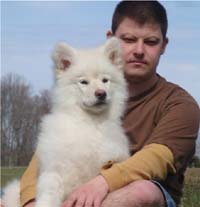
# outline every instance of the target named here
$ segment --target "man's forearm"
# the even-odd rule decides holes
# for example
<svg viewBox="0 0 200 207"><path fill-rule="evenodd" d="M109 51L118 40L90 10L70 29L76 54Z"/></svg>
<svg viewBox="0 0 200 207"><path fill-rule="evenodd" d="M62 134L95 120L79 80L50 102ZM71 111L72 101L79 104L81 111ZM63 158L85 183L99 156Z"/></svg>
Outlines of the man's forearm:
<svg viewBox="0 0 200 207"><path fill-rule="evenodd" d="M164 180L169 172L171 173L175 173L174 160L173 154L169 148L163 145L159 144L151 144L146 146L141 150L128 159L123 162L114 164L110 169L102 170L101 174L103 175L107 182L109 186L109 191L113 191L122 187L134 181L138 180L147 179L145 180L155 179Z"/></svg>

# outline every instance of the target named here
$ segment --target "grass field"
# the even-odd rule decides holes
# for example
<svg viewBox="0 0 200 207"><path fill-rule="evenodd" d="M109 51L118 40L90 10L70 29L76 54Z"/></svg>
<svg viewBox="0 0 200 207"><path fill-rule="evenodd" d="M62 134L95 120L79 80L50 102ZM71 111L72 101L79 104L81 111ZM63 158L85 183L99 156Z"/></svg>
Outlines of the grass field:
<svg viewBox="0 0 200 207"><path fill-rule="evenodd" d="M188 168L187 172L186 173L186 177L184 191L184 195L182 199L181 207L200 207L200 168ZM9 181L13 179L21 176L25 169L24 167L18 167L14 168L1 168L1 187L3 188L6 184Z"/></svg>
<svg viewBox="0 0 200 207"><path fill-rule="evenodd" d="M188 168L187 172L186 173L185 185L184 190L184 195L183 195L181 207L200 207L200 168Z"/></svg>
<svg viewBox="0 0 200 207"><path fill-rule="evenodd" d="M7 183L8 182L16 178L20 178L26 168L24 167L11 167L13 168L2 167L1 170L1 188L3 188Z"/></svg>

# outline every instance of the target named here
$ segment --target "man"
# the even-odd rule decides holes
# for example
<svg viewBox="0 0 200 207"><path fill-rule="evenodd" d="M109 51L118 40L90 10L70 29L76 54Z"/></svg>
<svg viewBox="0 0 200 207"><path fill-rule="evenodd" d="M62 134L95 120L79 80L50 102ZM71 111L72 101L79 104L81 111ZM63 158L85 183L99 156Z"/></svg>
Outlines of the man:
<svg viewBox="0 0 200 207"><path fill-rule="evenodd" d="M113 35L120 39L123 51L123 55L125 62L124 72L127 80L130 96L123 122L126 132L132 143L131 149L132 155L129 159L121 163L116 163L106 169L102 169L100 175L77 189L71 194L63 204L63 207L88 207L92 206L99 207L151 207L160 206L175 207L180 201L183 184L184 172L195 151L195 143L199 126L199 118L200 114L198 106L194 100L188 93L178 86L168 82L163 78L157 74L156 70L160 57L165 51L168 41L166 36L167 30L167 19L166 12L162 5L156 1L122 1L117 6L113 16L112 25L112 31L108 31L107 36L109 37ZM22 204L26 207L34 207L36 175L37 175L37 162L35 157L31 163L21 180L21 198Z"/></svg>

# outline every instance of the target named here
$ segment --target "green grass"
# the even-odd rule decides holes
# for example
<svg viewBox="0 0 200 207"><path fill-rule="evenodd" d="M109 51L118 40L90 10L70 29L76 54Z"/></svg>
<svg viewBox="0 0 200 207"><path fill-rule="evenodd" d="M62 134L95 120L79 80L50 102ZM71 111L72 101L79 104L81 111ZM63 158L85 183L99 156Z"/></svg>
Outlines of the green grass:
<svg viewBox="0 0 200 207"><path fill-rule="evenodd" d="M184 192L182 200L181 207L200 207L200 168L188 168L187 172L186 173L186 177L185 181Z"/></svg>
<svg viewBox="0 0 200 207"><path fill-rule="evenodd" d="M189 168L186 173L186 177L184 190L184 194L182 200L181 207L200 207L200 168ZM1 187L4 187L7 183L15 178L19 178L23 173L25 169L25 167L6 168L2 167L1 170Z"/></svg>
<svg viewBox="0 0 200 207"><path fill-rule="evenodd" d="M184 191L184 195L182 201L182 203L181 207L200 207L200 187L195 185L185 185Z"/></svg>
<svg viewBox="0 0 200 207"><path fill-rule="evenodd" d="M12 168L6 167L1 167L1 185L2 189L9 181L11 181L16 178L20 178L24 171L25 171L26 167L10 167Z"/></svg>

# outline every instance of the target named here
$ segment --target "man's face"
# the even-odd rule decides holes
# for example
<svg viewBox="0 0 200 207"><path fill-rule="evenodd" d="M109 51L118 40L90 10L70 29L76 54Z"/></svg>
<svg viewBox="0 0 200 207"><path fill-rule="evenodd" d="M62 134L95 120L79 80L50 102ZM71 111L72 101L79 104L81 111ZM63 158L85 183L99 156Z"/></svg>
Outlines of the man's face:
<svg viewBox="0 0 200 207"><path fill-rule="evenodd" d="M141 25L134 21L126 17L121 23L117 29L115 35L117 37L120 39L123 51L123 57L125 61L125 74L126 78L132 82L142 82L148 80L153 77L156 73L156 68L160 58L160 56L164 51L167 43L167 39L164 40L161 31L160 26L156 24L152 24L148 23L143 25Z"/></svg>

